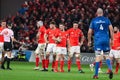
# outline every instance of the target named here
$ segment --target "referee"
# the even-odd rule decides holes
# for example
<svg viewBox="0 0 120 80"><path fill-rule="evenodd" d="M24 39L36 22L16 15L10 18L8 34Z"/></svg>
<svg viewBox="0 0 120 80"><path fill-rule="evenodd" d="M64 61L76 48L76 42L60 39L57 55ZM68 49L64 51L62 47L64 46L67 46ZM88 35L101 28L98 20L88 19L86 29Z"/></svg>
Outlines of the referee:
<svg viewBox="0 0 120 80"><path fill-rule="evenodd" d="M7 60L7 68L8 70L12 70L10 67L11 56L12 50L12 43L13 41L17 42L19 41L16 41L15 37L14 39L14 34L12 30L11 31L11 26L8 25L8 26L4 28L0 34L1 35L5 36L4 37L4 45L3 46L5 53L7 56L4 57L4 61L2 62L1 69L5 69L5 66L4 65Z"/></svg>

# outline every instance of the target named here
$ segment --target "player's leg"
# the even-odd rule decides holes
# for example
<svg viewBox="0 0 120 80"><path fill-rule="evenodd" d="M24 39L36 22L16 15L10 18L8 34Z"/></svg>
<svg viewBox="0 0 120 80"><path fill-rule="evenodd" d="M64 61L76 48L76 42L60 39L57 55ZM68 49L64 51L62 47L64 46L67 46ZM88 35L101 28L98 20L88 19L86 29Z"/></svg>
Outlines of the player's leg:
<svg viewBox="0 0 120 80"><path fill-rule="evenodd" d="M72 59L74 53L72 49L73 48L70 48L70 52L68 52L68 62L67 63L68 67L68 71L69 73L71 69Z"/></svg>
<svg viewBox="0 0 120 80"><path fill-rule="evenodd" d="M41 55L42 65L43 70L45 70L45 56L44 51Z"/></svg>
<svg viewBox="0 0 120 80"><path fill-rule="evenodd" d="M93 62L93 63L89 65L91 71L93 72L94 71L94 67L96 62ZM99 69L99 73L103 73L102 69L101 71L102 63L102 59L100 62Z"/></svg>
<svg viewBox="0 0 120 80"><path fill-rule="evenodd" d="M8 70L12 70L10 67L11 55L12 52L11 51L7 51L7 68Z"/></svg>
<svg viewBox="0 0 120 80"><path fill-rule="evenodd" d="M2 56L3 58L2 57L1 69L5 69L5 66L4 65L7 60L7 56L6 58L5 55L6 51L4 51L4 56Z"/></svg>
<svg viewBox="0 0 120 80"><path fill-rule="evenodd" d="M50 71L53 71L55 66L56 56L57 56L56 53L53 53L53 57L52 66L52 70Z"/></svg>
<svg viewBox="0 0 120 80"><path fill-rule="evenodd" d="M62 54L60 56L60 72L64 72L64 56L66 55Z"/></svg>
<svg viewBox="0 0 120 80"><path fill-rule="evenodd" d="M52 66L52 70L50 71L53 71L55 66L56 57L56 53L57 47L56 49L56 44L53 44L52 48L53 56Z"/></svg>
<svg viewBox="0 0 120 80"><path fill-rule="evenodd" d="M5 69L4 65L7 60L7 68L8 70L12 70L10 67L11 56L12 44L9 42L4 42L4 46L3 46L6 54L8 55L5 57L3 62L1 66L2 69Z"/></svg>
<svg viewBox="0 0 120 80"><path fill-rule="evenodd" d="M101 70L102 65L102 61L104 58L103 54L104 54L102 50L101 53L101 59L99 67L99 71L97 72L102 73L103 73L102 68Z"/></svg>
<svg viewBox="0 0 120 80"><path fill-rule="evenodd" d="M76 59L76 64L78 68L78 70L80 73L84 73L84 72L81 67L80 57L80 53L76 53L75 55Z"/></svg>
<svg viewBox="0 0 120 80"><path fill-rule="evenodd" d="M54 66L54 72L59 72L58 69L58 64L60 57L60 53L57 53L56 56L56 58Z"/></svg>
<svg viewBox="0 0 120 80"><path fill-rule="evenodd" d="M119 67L120 65L118 64L120 64L119 60L120 56L119 58L120 54L118 50L115 50L114 55L114 56L116 63L116 68L114 73L117 74L118 74Z"/></svg>
<svg viewBox="0 0 120 80"><path fill-rule="evenodd" d="M38 44L38 46L35 51L35 68L33 69L38 70L39 70L39 66L40 58L40 48L41 44Z"/></svg>
<svg viewBox="0 0 120 80"><path fill-rule="evenodd" d="M113 73L118 74L119 67L120 65L119 58L114 59L116 60L116 65L115 72Z"/></svg>
<svg viewBox="0 0 120 80"><path fill-rule="evenodd" d="M40 50L41 54L40 55L42 62L42 69L43 67L42 71L45 70L45 50L46 44L44 44L46 43L42 44L42 46Z"/></svg>
<svg viewBox="0 0 120 80"><path fill-rule="evenodd" d="M109 55L109 51L104 51L104 55L106 59L106 63L110 72L109 74L109 78L112 79L113 77L112 66L111 61Z"/></svg>
<svg viewBox="0 0 120 80"><path fill-rule="evenodd" d="M75 47L73 46L71 46L68 51L68 63L67 61L68 67L68 71L69 73L71 69L72 59L75 52Z"/></svg>
<svg viewBox="0 0 120 80"><path fill-rule="evenodd" d="M46 52L46 56L45 65L45 71L48 71L49 61L50 52Z"/></svg>
<svg viewBox="0 0 120 80"><path fill-rule="evenodd" d="M103 51L101 51L101 58L102 60L100 62L99 69L99 73L103 73L102 69L101 71L103 57ZM93 63L88 66L90 66L90 70L93 71L94 71L95 62L93 62Z"/></svg>
<svg viewBox="0 0 120 80"><path fill-rule="evenodd" d="M101 59L101 51L97 51L96 49L95 54L95 58L96 56L95 60L96 64L95 62L95 72L93 77L94 79L98 79L98 72Z"/></svg>
<svg viewBox="0 0 120 80"><path fill-rule="evenodd" d="M53 52L53 45L52 44L48 44L47 46L46 53L45 66L45 71L48 71L49 61L50 53Z"/></svg>
<svg viewBox="0 0 120 80"><path fill-rule="evenodd" d="M67 53L67 49L66 48L62 48L61 52L60 61L60 72L64 72L64 60L65 56Z"/></svg>
<svg viewBox="0 0 120 80"><path fill-rule="evenodd" d="M112 62L114 58L115 54L114 56L115 50L111 49L109 55L109 57L111 61L111 66L113 62ZM108 75L110 72L109 67L108 70L106 72Z"/></svg>
<svg viewBox="0 0 120 80"><path fill-rule="evenodd" d="M78 70L80 73L84 73L84 72L81 67L80 56L80 46L75 46L74 52L75 52L76 64L78 68Z"/></svg>
<svg viewBox="0 0 120 80"><path fill-rule="evenodd" d="M0 43L0 47L1 55L1 63L0 63L2 66L2 63L4 60L5 51L3 49L3 43Z"/></svg>

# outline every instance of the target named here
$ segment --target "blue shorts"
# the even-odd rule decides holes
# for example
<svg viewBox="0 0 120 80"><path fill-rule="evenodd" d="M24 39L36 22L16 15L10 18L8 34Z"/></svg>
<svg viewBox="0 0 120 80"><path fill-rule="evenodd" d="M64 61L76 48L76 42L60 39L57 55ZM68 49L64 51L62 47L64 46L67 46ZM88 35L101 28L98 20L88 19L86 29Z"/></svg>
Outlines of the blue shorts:
<svg viewBox="0 0 120 80"><path fill-rule="evenodd" d="M97 51L101 51L102 49L103 52L110 51L110 45L109 41L96 41L94 44L94 50Z"/></svg>

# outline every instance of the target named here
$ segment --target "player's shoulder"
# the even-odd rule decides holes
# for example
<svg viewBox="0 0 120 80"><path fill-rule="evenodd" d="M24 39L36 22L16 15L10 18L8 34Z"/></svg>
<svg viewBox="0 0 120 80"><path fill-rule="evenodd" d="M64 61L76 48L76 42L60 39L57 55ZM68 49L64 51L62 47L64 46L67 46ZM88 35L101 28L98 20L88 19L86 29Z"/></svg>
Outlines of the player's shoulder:
<svg viewBox="0 0 120 80"><path fill-rule="evenodd" d="M60 29L58 28L56 28L56 31L60 31Z"/></svg>
<svg viewBox="0 0 120 80"><path fill-rule="evenodd" d="M118 32L119 37L120 36L120 32Z"/></svg>
<svg viewBox="0 0 120 80"><path fill-rule="evenodd" d="M72 31L73 29L74 28L70 28L66 31Z"/></svg>
<svg viewBox="0 0 120 80"><path fill-rule="evenodd" d="M101 17L97 17L92 20L109 20L109 18L104 16L99 16Z"/></svg>
<svg viewBox="0 0 120 80"><path fill-rule="evenodd" d="M3 27L0 26L0 30L3 30Z"/></svg>
<svg viewBox="0 0 120 80"><path fill-rule="evenodd" d="M11 29L7 29L11 32L13 32L13 30Z"/></svg>
<svg viewBox="0 0 120 80"><path fill-rule="evenodd" d="M46 27L44 26L41 27L44 29L46 29Z"/></svg>
<svg viewBox="0 0 120 80"><path fill-rule="evenodd" d="M2 28L0 26L0 31L2 31Z"/></svg>
<svg viewBox="0 0 120 80"><path fill-rule="evenodd" d="M45 31L50 31L52 29L49 28Z"/></svg>

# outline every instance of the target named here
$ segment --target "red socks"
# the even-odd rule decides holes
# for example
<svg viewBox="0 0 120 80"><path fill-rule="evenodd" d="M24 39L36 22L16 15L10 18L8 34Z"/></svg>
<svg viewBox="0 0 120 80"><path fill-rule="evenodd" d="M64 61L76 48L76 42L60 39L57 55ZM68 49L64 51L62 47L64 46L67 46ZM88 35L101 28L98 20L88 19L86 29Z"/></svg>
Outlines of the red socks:
<svg viewBox="0 0 120 80"><path fill-rule="evenodd" d="M76 60L76 65L77 63L78 70L81 70L81 67L80 60Z"/></svg>
<svg viewBox="0 0 120 80"><path fill-rule="evenodd" d="M55 65L55 61L53 61L52 64L52 69L54 69Z"/></svg>
<svg viewBox="0 0 120 80"><path fill-rule="evenodd" d="M68 70L72 69L71 68L71 60L68 60Z"/></svg>
<svg viewBox="0 0 120 80"><path fill-rule="evenodd" d="M42 66L44 70L45 68L45 59L42 60Z"/></svg>
<svg viewBox="0 0 120 80"><path fill-rule="evenodd" d="M119 67L119 63L116 63L116 68L115 72L118 73Z"/></svg>
<svg viewBox="0 0 120 80"><path fill-rule="evenodd" d="M49 63L49 59L46 59L45 62L45 68L48 69Z"/></svg>
<svg viewBox="0 0 120 80"><path fill-rule="evenodd" d="M57 70L58 70L58 61L55 61L54 64L55 64L54 69Z"/></svg>
<svg viewBox="0 0 120 80"><path fill-rule="evenodd" d="M100 66L99 66L101 69L102 65L102 61L100 61Z"/></svg>
<svg viewBox="0 0 120 80"><path fill-rule="evenodd" d="M36 67L40 66L39 65L39 57L36 57Z"/></svg>
<svg viewBox="0 0 120 80"><path fill-rule="evenodd" d="M64 61L60 61L60 69L63 70L65 69L63 69L64 65Z"/></svg>

